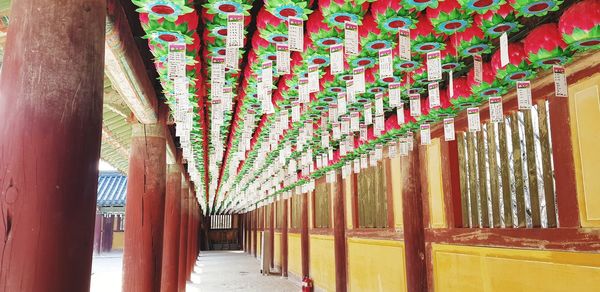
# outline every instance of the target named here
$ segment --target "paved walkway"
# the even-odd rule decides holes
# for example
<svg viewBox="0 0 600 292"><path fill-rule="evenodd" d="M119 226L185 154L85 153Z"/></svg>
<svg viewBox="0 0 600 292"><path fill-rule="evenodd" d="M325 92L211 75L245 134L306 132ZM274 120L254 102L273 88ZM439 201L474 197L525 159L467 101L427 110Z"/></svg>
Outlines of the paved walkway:
<svg viewBox="0 0 600 292"><path fill-rule="evenodd" d="M91 281L91 292L117 292L121 291L122 285L122 260L123 252L117 252L105 253L100 255L96 255L93 257Z"/></svg>
<svg viewBox="0 0 600 292"><path fill-rule="evenodd" d="M188 283L186 290L190 292L200 291L205 292L240 291L271 291L275 292L288 291L300 291L300 284L278 276L264 276L260 274L260 262L256 259L240 251L202 251L200 256L196 264L192 278L192 283Z"/></svg>

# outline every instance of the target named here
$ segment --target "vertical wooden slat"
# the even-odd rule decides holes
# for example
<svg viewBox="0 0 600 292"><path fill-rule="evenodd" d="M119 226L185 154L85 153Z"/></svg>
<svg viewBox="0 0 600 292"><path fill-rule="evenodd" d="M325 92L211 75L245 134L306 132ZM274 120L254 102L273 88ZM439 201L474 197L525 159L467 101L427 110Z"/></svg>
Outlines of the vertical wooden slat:
<svg viewBox="0 0 600 292"><path fill-rule="evenodd" d="M500 198L500 194L498 176L498 167L497 154L498 146L496 142L496 135L495 128L493 123L488 123L487 127L488 152L490 175L490 186L492 209L492 223L493 227L500 227L500 204L499 206Z"/></svg>
<svg viewBox="0 0 600 292"><path fill-rule="evenodd" d="M478 191L477 184L477 170L475 164L476 155L475 152L475 133L467 133L467 141L468 163L469 187L469 199L471 208L470 211L472 222L471 227L479 226L479 209L477 201L477 195Z"/></svg>
<svg viewBox="0 0 600 292"><path fill-rule="evenodd" d="M509 163L510 159L507 147L507 142L506 127L504 122L498 124L498 140L500 151L500 159L502 160L501 167L502 191L502 199L504 207L503 210L503 216L506 228L513 228L512 205L511 195L510 180L510 176L511 172Z"/></svg>
<svg viewBox="0 0 600 292"><path fill-rule="evenodd" d="M377 174L376 178L375 183L377 187L377 190L375 194L375 198L377 206L377 210L374 215L376 219L375 228L383 228L387 225L386 223L387 219L386 200L386 196L385 189L386 191L385 178L385 171L384 162L380 161L377 165Z"/></svg>
<svg viewBox="0 0 600 292"><path fill-rule="evenodd" d="M477 137L477 153L478 169L479 177L478 175L479 189L482 218L482 227L489 227L488 199L487 184L488 179L487 177L487 173L485 143L484 131L480 131L476 133Z"/></svg>
<svg viewBox="0 0 600 292"><path fill-rule="evenodd" d="M511 135L513 154L513 158L515 182L515 190L516 202L517 206L516 211L518 221L517 224L518 227L526 227L526 207L524 193L523 162L522 161L523 157L521 149L521 140L519 132L519 128L518 113L512 114L510 119Z"/></svg>
<svg viewBox="0 0 600 292"><path fill-rule="evenodd" d="M550 142L548 124L548 115L546 105L546 101L544 100L538 102L538 109L539 127L541 150L544 190L544 194L546 205L546 212L548 227L556 227L557 224L556 219L556 214L554 192L553 177L551 161L552 157L551 156Z"/></svg>
<svg viewBox="0 0 600 292"><path fill-rule="evenodd" d="M465 155L466 157L465 140L465 133L457 133L457 139L458 149L460 182L461 198L462 222L462 227L468 227L469 225L468 202L468 198L467 181L468 179L466 171L466 162Z"/></svg>
<svg viewBox="0 0 600 292"><path fill-rule="evenodd" d="M365 200L366 200L364 192L365 189L366 179L365 179L368 174L368 168L363 170L357 175L358 182L357 185L358 213L358 223L359 223L358 227L367 227L365 215Z"/></svg>
<svg viewBox="0 0 600 292"><path fill-rule="evenodd" d="M525 136L526 143L527 165L528 171L529 191L531 206L531 212L533 227L541 227L540 212L540 206L538 189L537 174L537 170L535 154L535 149L534 144L535 142L532 121L532 116L531 111L525 111L524 114Z"/></svg>
<svg viewBox="0 0 600 292"><path fill-rule="evenodd" d="M384 161L385 173L384 177L385 183L385 192L384 196L386 209L386 225L385 227L394 229L395 225L393 207L393 191L392 184L391 163L392 159L386 157Z"/></svg>

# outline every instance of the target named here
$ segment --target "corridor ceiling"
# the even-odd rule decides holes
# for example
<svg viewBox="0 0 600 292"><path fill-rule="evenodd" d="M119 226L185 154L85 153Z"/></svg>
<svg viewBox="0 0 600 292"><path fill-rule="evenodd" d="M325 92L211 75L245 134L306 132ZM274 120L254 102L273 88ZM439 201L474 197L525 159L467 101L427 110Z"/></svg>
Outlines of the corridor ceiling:
<svg viewBox="0 0 600 292"><path fill-rule="evenodd" d="M413 133L423 124L434 124L511 90L519 80L532 80L540 70L549 70L556 64L567 65L579 52L600 48L599 1L519 0L375 0L322 0L318 1L294 0L212 0L201 3L183 0L134 0L166 99L171 107L186 159L195 163L206 191L200 202L204 211L210 213L226 213L250 210L279 198L306 191L314 187L314 180L340 168L344 175L360 169L361 158L380 155L382 147ZM482 55L481 76L473 70L474 55ZM185 44L185 58L177 55L177 43ZM185 77L176 73L176 68L185 62ZM189 88L184 94L175 92L182 83ZM357 41L359 50L353 54L351 41ZM400 29L408 30L408 37L399 37ZM434 78L437 69L443 72L441 79ZM440 101L429 106L432 98ZM184 114L190 108L194 114Z"/></svg>

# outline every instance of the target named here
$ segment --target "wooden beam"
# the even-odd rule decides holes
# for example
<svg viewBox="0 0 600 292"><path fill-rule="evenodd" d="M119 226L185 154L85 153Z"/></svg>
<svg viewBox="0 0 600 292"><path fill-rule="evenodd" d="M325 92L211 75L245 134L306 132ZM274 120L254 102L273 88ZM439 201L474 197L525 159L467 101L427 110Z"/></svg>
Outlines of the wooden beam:
<svg viewBox="0 0 600 292"><path fill-rule="evenodd" d="M345 183L340 174L337 174L338 176L336 180L337 187L335 188L333 206L333 222L334 244L335 274L336 292L343 292L347 291L347 262L346 239L345 231L346 227L345 208L344 196L345 192Z"/></svg>

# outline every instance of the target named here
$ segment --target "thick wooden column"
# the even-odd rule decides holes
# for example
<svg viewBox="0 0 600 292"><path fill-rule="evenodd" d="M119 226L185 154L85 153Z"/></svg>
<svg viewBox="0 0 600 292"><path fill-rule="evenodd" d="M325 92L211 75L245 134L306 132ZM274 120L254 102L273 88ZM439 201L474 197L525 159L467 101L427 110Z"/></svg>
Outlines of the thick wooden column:
<svg viewBox="0 0 600 292"><path fill-rule="evenodd" d="M270 211L268 216L269 220L269 235L270 233L269 239L270 243L269 250L271 257L269 265L272 268L274 268L274 237L275 229L274 227L275 223L275 219L274 217L275 213L275 209L276 203L272 203L269 207L269 211Z"/></svg>
<svg viewBox="0 0 600 292"><path fill-rule="evenodd" d="M289 206L288 205L290 200L288 199L282 200L283 206L281 232L281 270L283 278L288 276L288 210Z"/></svg>
<svg viewBox="0 0 600 292"><path fill-rule="evenodd" d="M127 189L126 212L127 216L124 240L123 281L123 290L147 292L160 290L165 202L166 170L166 143L164 129L164 119L160 118L160 123L151 125L136 124L132 125L132 134Z"/></svg>
<svg viewBox="0 0 600 292"><path fill-rule="evenodd" d="M403 177L402 192L403 216L404 238L405 249L407 289L408 291L421 292L427 291L426 258L424 238L423 210L420 186L419 157L419 148L415 140L415 149L410 152L408 156L402 158Z"/></svg>
<svg viewBox="0 0 600 292"><path fill-rule="evenodd" d="M252 252L254 257L257 257L257 247L258 221L259 223L258 216L258 209L256 209L252 211L253 215L252 216L254 221L253 223L253 227L252 244L253 244L252 248Z"/></svg>
<svg viewBox="0 0 600 292"><path fill-rule="evenodd" d="M101 214L96 214L95 222L94 235L94 242L93 246L94 254L99 254L101 253L102 233L102 229L103 215Z"/></svg>
<svg viewBox="0 0 600 292"><path fill-rule="evenodd" d="M301 194L301 202L302 206L301 215L301 231L300 229L301 237L301 251L302 273L302 277L309 276L309 233L308 222L309 218L308 201L308 196L313 194Z"/></svg>
<svg viewBox="0 0 600 292"><path fill-rule="evenodd" d="M189 188L187 178L184 177L182 180L181 191L181 212L180 225L179 248L179 264L178 275L179 291L185 291L186 279L187 245L187 237L188 221L189 207L188 203L189 199Z"/></svg>
<svg viewBox="0 0 600 292"><path fill-rule="evenodd" d="M347 291L347 263L346 240L346 236L345 231L346 227L344 193L345 195L345 183L339 174L336 181L338 185L335 189L333 205L333 216L334 248L335 266L336 288L336 292L342 292Z"/></svg>
<svg viewBox="0 0 600 292"><path fill-rule="evenodd" d="M67 0L63 1L45 0L13 0L0 83L0 227L0 291L89 291L95 220L96 197L101 137L106 0Z"/></svg>
<svg viewBox="0 0 600 292"><path fill-rule="evenodd" d="M187 248L186 271L186 279L189 280L191 279L191 268L193 261L194 256L193 239L195 235L194 231L196 219L195 208L194 204L195 200L193 188L190 187L189 194L190 194L188 202L190 212L188 218L187 243Z"/></svg>
<svg viewBox="0 0 600 292"><path fill-rule="evenodd" d="M178 291L179 246L179 239L181 215L181 185L182 177L179 165L177 161L176 163L168 165L167 172L166 188L165 209L164 237L163 244L163 257L161 283L161 291L175 292Z"/></svg>

